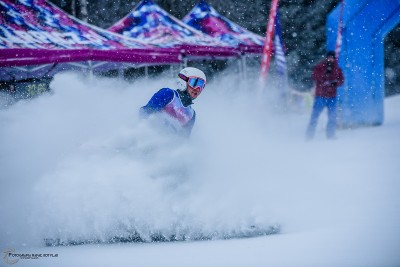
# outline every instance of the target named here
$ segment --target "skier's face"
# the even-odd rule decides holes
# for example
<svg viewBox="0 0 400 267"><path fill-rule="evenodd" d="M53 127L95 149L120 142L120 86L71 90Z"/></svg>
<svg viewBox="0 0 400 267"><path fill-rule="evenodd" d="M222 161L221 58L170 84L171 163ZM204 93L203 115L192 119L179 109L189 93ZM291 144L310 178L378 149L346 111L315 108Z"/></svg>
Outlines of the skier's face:
<svg viewBox="0 0 400 267"><path fill-rule="evenodd" d="M199 77L189 77L187 83L187 89L189 94L192 98L193 99L197 98L205 87L206 81L203 79Z"/></svg>
<svg viewBox="0 0 400 267"><path fill-rule="evenodd" d="M188 83L187 88L187 90L192 99L196 99L200 94L202 90L198 87L195 88L191 87Z"/></svg>

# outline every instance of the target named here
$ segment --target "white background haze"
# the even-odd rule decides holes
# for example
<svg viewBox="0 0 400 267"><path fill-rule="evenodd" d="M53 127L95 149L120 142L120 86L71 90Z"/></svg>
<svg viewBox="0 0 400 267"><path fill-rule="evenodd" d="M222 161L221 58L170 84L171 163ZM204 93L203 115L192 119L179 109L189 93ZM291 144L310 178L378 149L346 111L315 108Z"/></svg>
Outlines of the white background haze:
<svg viewBox="0 0 400 267"><path fill-rule="evenodd" d="M325 112L320 119L315 140L305 143L304 135L309 114L290 114L277 111L257 96L253 85L232 77L222 77L208 84L193 106L197 113L197 120L190 139L182 141L178 138L159 134L138 118L138 109L145 104L154 92L163 87L174 87L174 79L169 77L138 81L131 84L112 79L87 80L76 74L58 74L51 85L53 92L30 101L22 101L0 112L0 249L13 248L19 253L59 253L55 259L21 260L14 266L273 266L400 266L400 98L396 96L385 100L385 122L383 126L338 131L338 140L329 141L324 138ZM196 242L106 244L66 247L43 247L43 239L50 237L75 240L106 239L116 235L124 235L133 228L146 238L153 233L173 234L191 236L208 235L217 240ZM276 235L244 239L218 240L224 237L246 234L252 224L263 230L278 224L282 231Z"/></svg>

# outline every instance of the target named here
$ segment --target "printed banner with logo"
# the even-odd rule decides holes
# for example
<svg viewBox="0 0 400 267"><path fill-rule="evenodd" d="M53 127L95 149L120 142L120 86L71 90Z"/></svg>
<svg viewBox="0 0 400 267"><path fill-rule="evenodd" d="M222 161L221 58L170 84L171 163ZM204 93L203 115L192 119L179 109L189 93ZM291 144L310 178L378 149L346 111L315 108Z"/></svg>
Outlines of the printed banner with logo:
<svg viewBox="0 0 400 267"><path fill-rule="evenodd" d="M126 16L108 29L109 31L121 34L124 36L131 37L146 43L156 44L161 47L168 48L179 48L185 54L189 56L211 57L218 56L224 57L228 56L236 56L237 54L234 47L222 42L207 35L185 24L167 12L151 0L143 0Z"/></svg>
<svg viewBox="0 0 400 267"><path fill-rule="evenodd" d="M264 37L258 35L240 26L221 15L211 6L207 2L202 0L183 18L183 22L192 27L237 48L242 52L247 53L254 53L261 54L264 42Z"/></svg>
<svg viewBox="0 0 400 267"><path fill-rule="evenodd" d="M126 38L80 21L67 14L55 6L43 0L0 0L0 67L20 66L50 63L70 62L91 60L96 61L128 62L137 63L170 63L179 62L178 54L155 47L130 38Z"/></svg>

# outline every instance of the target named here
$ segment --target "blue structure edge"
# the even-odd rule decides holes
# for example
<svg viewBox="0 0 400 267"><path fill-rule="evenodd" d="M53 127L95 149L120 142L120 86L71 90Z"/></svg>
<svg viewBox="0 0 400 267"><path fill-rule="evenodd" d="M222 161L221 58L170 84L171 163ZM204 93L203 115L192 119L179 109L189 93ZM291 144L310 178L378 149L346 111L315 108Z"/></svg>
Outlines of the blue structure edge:
<svg viewBox="0 0 400 267"><path fill-rule="evenodd" d="M345 0L343 15L342 46L339 63L343 70L345 78L345 83L338 91L338 102L339 106L338 121L339 125L345 128L367 125L382 125L384 118L384 38L394 27L400 23L400 0ZM326 46L328 50L334 50L336 41L340 14L340 4L328 15L326 24L327 42Z"/></svg>

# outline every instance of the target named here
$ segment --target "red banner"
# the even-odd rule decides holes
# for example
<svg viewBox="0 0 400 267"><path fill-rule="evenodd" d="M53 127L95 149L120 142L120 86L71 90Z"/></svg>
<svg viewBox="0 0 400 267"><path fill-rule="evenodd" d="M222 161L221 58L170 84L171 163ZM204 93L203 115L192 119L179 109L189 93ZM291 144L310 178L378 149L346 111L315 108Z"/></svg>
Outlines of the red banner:
<svg viewBox="0 0 400 267"><path fill-rule="evenodd" d="M261 64L260 76L260 80L263 81L267 78L268 72L270 65L272 50L273 41L274 29L276 14L278 6L278 0L272 0L270 12L267 26L265 43L264 44L262 57Z"/></svg>

